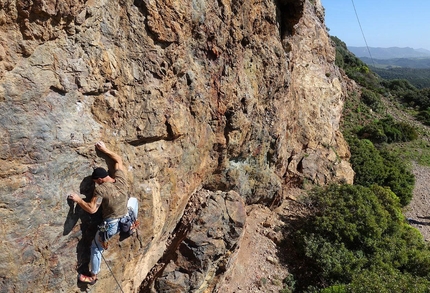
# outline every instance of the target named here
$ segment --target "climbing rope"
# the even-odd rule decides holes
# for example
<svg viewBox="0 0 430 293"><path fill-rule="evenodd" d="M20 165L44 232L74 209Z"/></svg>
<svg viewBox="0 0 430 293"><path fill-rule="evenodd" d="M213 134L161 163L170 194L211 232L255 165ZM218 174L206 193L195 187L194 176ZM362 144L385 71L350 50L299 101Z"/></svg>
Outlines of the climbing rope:
<svg viewBox="0 0 430 293"><path fill-rule="evenodd" d="M124 293L124 292L120 284L114 274L111 268L105 258L103 254L103 251L101 254L104 261L112 275L117 284L117 285L122 293ZM98 245L96 241L94 241L98 248L99 249L101 248Z"/></svg>
<svg viewBox="0 0 430 293"><path fill-rule="evenodd" d="M372 61L373 66L375 66L375 63L372 56L368 45L367 42L364 32L362 28L358 14L354 3L354 0L351 0L355 13L360 29L366 46L367 50L369 54L370 58Z"/></svg>

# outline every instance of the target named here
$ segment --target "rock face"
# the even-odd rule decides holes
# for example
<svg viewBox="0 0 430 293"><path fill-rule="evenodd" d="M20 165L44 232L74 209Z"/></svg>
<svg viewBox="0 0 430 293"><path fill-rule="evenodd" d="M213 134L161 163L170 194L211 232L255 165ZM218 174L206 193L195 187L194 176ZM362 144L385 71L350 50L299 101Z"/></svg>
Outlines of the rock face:
<svg viewBox="0 0 430 293"><path fill-rule="evenodd" d="M236 251L242 237L246 219L245 203L238 193L231 191L227 193L219 191L213 192L203 190L193 195L188 207L178 226L175 230L169 243L169 248L159 262L159 266L155 266L142 285L141 292L186 292L212 292L218 283L217 279L228 269L228 262L230 261L232 252ZM197 204L201 207L197 210Z"/></svg>
<svg viewBox="0 0 430 293"><path fill-rule="evenodd" d="M150 287L170 292L214 290L216 279L228 269L229 256L238 248L245 219L244 205L258 203L272 206L284 198L290 186L300 186L305 181L321 184L333 182L353 182L353 172L348 162L349 150L338 128L347 83L334 65L335 52L327 36L320 0L232 1L74 0L0 0L0 184L0 215L4 223L0 232L0 292L79 292L86 287L76 283L76 274L88 269L88 247L100 221L100 216L87 214L65 199L70 191L80 192L87 199L91 197L93 188L89 176L95 166L110 166L110 162L94 150L94 143L101 140L124 158L131 194L140 200L140 228L137 235L123 240L115 238L105 256L98 282L88 292L103 292L118 285L106 265L110 268L124 292L138 292ZM203 200L190 211L187 207L194 196ZM194 215L186 225L181 225L185 210Z"/></svg>

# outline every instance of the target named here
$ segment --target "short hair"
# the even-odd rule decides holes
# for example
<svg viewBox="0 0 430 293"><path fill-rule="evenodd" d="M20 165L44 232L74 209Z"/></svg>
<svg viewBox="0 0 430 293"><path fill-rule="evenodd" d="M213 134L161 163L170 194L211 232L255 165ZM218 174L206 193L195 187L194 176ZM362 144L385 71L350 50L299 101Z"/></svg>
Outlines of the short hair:
<svg viewBox="0 0 430 293"><path fill-rule="evenodd" d="M96 179L103 178L107 177L109 175L107 171L103 168L100 167L96 168L95 168L93 172L91 177L93 178L91 179Z"/></svg>

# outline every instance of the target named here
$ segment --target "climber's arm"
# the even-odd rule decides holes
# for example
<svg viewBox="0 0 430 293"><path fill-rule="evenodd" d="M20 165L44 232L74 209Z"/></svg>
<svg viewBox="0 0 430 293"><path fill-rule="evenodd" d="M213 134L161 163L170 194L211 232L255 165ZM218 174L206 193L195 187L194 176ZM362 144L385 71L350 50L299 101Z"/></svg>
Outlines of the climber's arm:
<svg viewBox="0 0 430 293"><path fill-rule="evenodd" d="M93 196L93 197L90 202L87 202L82 199L78 194L74 193L72 193L67 197L77 203L83 210L91 214L92 214L96 213L100 206L102 202L103 198L98 196Z"/></svg>
<svg viewBox="0 0 430 293"><path fill-rule="evenodd" d="M97 142L96 145L97 149L98 149L110 157L115 163L115 170L119 170L117 169L124 171L123 162L121 157L117 154L113 152L107 148L106 147L104 143L100 141L101 142Z"/></svg>

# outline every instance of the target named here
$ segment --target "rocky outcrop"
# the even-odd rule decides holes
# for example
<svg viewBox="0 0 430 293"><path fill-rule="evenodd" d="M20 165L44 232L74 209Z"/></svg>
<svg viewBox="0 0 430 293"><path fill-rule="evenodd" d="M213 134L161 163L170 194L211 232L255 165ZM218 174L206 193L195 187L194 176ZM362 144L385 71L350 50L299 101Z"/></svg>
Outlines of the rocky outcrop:
<svg viewBox="0 0 430 293"><path fill-rule="evenodd" d="M89 175L95 166L110 166L110 161L94 150L94 142L102 140L125 159L131 194L139 199L141 227L136 235L126 239L115 239L106 254L99 280L89 291L98 292L119 286L107 268L107 264L125 292L137 292L153 266L163 267L155 274L165 279L145 281L156 286L168 286L176 268L187 267L187 273L180 276L198 293L200 286L212 288L212 282L228 268L218 269L239 246L243 218L234 219L229 212L230 205L241 211L239 194L245 204L259 203L274 206L288 193L289 186L300 186L306 181L321 184L333 182L352 182L353 173L348 163L348 148L338 128L347 83L334 65L335 52L327 35L320 1L303 0L259 1L208 1L98 0L52 0L8 1L0 0L0 135L0 214L5 224L1 230L0 269L1 292L70 292L82 290L76 282L76 273L87 268L89 243L101 218L97 215L88 215L66 200L66 195L74 190L89 200L93 187ZM209 240L201 240L207 226L195 219L190 224L194 232L183 234L184 243L173 237L191 197L202 192L210 193L199 206L225 205L226 209L202 210L201 221L210 223L210 218L237 221L237 225L220 227L222 233L208 234ZM178 262L174 258L164 265L162 260L171 254L185 260L174 250L176 246L180 251L186 248L193 261ZM198 256L200 275L192 271L197 253L207 253L206 248L216 253ZM207 241L211 245L190 249L189 243ZM228 241L230 230L239 235Z"/></svg>
<svg viewBox="0 0 430 293"><path fill-rule="evenodd" d="M236 251L242 237L246 219L246 214L244 202L240 195L233 191L227 193L219 191L213 192L203 190L193 195L181 220L169 241L169 247L159 262L147 276L141 287L141 292L188 292L211 292L218 283L217 279L227 270L232 253Z"/></svg>

